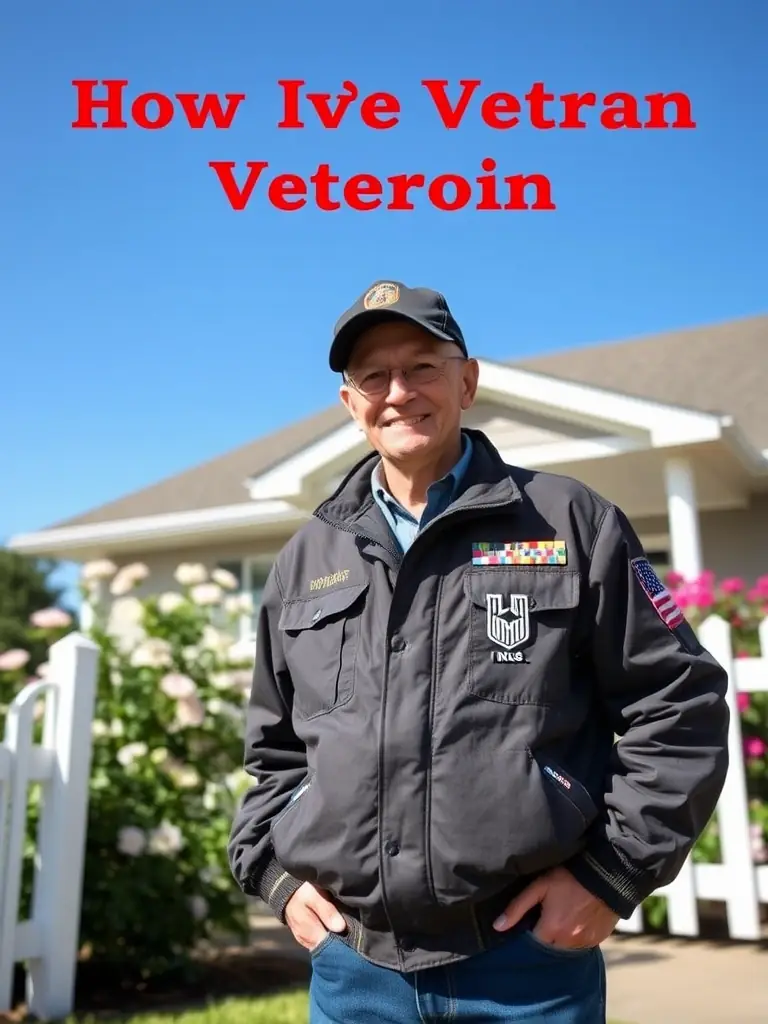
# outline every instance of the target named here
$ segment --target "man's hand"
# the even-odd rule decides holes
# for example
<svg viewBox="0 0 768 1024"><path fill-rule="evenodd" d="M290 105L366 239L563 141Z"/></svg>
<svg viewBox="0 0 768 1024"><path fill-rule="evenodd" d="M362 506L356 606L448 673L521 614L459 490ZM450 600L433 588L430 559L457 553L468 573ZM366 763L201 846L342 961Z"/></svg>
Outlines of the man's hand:
<svg viewBox="0 0 768 1024"><path fill-rule="evenodd" d="M496 931L505 931L511 928L534 906L541 904L540 917L532 934L542 942L565 948L586 948L600 945L614 930L620 918L606 904L583 887L567 869L556 868L537 879L511 901L502 915L494 924Z"/></svg>
<svg viewBox="0 0 768 1024"><path fill-rule="evenodd" d="M334 905L317 889L310 882L304 882L291 897L285 907L285 921L297 942L309 951L319 944L329 931L340 933L346 929L346 922Z"/></svg>

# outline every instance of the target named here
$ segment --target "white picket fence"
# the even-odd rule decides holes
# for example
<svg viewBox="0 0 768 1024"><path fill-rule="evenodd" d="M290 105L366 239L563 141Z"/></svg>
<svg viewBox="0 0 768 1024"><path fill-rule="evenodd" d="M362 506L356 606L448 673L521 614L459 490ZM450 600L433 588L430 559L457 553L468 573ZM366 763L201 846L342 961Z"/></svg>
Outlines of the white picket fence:
<svg viewBox="0 0 768 1024"><path fill-rule="evenodd" d="M0 1013L11 1009L14 964L24 961L27 969L27 1003L31 1014L43 1020L62 1018L72 1011L77 960L92 743L91 732L99 653L97 645L79 634L71 634L51 647L47 680L27 685L17 696L7 714L4 742L0 746L0 841ZM730 937L752 941L761 938L760 904L768 904L768 864L755 866L751 851L746 784L737 693L768 692L768 618L760 629L761 657L733 659L729 623L713 615L699 628L700 639L729 673L730 737L730 767L717 811L722 852L722 864L694 864L690 858L673 884L656 892L667 899L670 933L694 937L699 934L698 900L725 901ZM30 920L18 921L29 785L42 783L42 805L36 855L32 914ZM35 706L45 698L42 744L33 744ZM619 923L618 931L641 932L645 926L641 908L630 920Z"/></svg>
<svg viewBox="0 0 768 1024"><path fill-rule="evenodd" d="M764 936L760 921L761 904L768 904L768 864L755 865L750 843L746 780L740 719L737 704L738 693L768 692L768 617L760 626L760 657L732 658L730 625L720 617L710 616L699 628L698 635L701 642L725 668L729 677L728 701L731 712L729 739L730 766L717 810L722 863L712 864L693 863L690 857L673 883L657 890L655 895L666 897L668 929L674 935L696 937L700 932L698 899L725 902L729 936L734 939L757 940ZM618 931L637 933L644 931L644 914L639 907L632 918L619 924Z"/></svg>
<svg viewBox="0 0 768 1024"><path fill-rule="evenodd" d="M17 695L7 714L4 739L0 749L0 784L2 791L0 815L0 1013L12 1009L12 985L16 962L26 964L26 1000L30 1013L42 1020L62 1018L72 1011L80 924L82 882L92 745L91 734L99 653L98 645L74 632L51 646L47 679L29 684ZM41 807L34 865L34 883L31 919L18 921L28 809L29 785L41 783ZM45 700L42 743L33 744L35 709Z"/></svg>

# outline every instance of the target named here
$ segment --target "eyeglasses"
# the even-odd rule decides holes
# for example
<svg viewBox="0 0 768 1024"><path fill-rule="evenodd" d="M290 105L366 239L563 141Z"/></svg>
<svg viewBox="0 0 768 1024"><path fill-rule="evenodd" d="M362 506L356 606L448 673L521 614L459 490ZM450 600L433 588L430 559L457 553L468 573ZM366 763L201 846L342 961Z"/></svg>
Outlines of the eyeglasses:
<svg viewBox="0 0 768 1024"><path fill-rule="evenodd" d="M419 387L433 382L445 373L448 363L453 360L467 361L465 356L450 356L439 359L426 358L402 368L365 368L354 374L344 373L345 380L363 396L370 397L383 394L389 391L393 374L399 373L408 386Z"/></svg>

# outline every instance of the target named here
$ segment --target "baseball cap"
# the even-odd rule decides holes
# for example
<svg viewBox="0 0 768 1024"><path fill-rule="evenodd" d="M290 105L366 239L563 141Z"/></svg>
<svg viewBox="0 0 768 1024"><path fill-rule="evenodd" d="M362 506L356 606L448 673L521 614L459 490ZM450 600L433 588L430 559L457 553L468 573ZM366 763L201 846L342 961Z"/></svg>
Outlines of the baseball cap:
<svg viewBox="0 0 768 1024"><path fill-rule="evenodd" d="M387 280L377 280L342 315L336 323L329 356L329 363L332 371L341 372L346 368L354 345L361 332L383 321L394 319L404 319L420 326L440 340L455 343L466 357L468 353L461 329L451 313L445 298L440 292L423 287L411 288L399 281Z"/></svg>

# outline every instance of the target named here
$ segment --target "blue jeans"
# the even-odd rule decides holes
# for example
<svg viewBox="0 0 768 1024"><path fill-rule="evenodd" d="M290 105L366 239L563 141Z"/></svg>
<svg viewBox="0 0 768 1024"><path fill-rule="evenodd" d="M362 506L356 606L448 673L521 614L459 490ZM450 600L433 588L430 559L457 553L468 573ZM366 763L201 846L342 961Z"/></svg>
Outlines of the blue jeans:
<svg viewBox="0 0 768 1024"><path fill-rule="evenodd" d="M550 948L532 936L529 930L523 929L511 934L503 945L459 962L406 974L369 963L338 937L330 933L312 953L309 1024L436 1024L440 1022L516 1022L520 1024L606 1024L606 984L604 960L600 949L571 951Z"/></svg>

